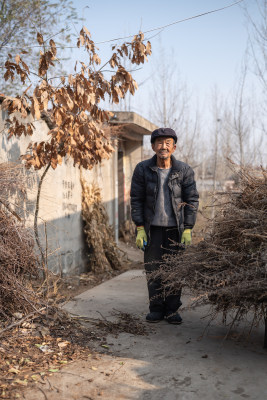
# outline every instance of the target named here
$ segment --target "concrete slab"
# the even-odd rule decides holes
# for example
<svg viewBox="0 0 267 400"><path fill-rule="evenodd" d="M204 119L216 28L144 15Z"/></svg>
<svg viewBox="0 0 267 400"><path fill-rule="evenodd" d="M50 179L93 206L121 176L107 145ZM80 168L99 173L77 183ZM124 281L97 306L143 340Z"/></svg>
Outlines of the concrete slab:
<svg viewBox="0 0 267 400"><path fill-rule="evenodd" d="M151 330L151 334L147 336L135 336L123 333L116 338L109 336L108 341L112 347L112 355L105 356L112 371L119 367L119 372L109 381L109 376L99 382L97 386L91 386L91 390L101 387L101 398L109 400L115 399L168 400L180 399L185 400L208 399L206 400L241 399L264 400L267 396L267 352L262 349L263 341L263 327L259 327L247 341L238 339L242 333L242 327L238 328L231 334L230 339L223 341L228 329L218 321L214 321L208 328L203 336L208 320L202 318L209 313L208 307L203 307L193 310L185 310L181 312L184 319L183 324L178 326L169 325L165 320L157 324L147 324ZM67 310L75 314L101 319L99 312L107 319L114 319L111 313L114 309L136 315L144 319L148 306L146 283L143 271L139 270L129 271L79 295L65 306ZM183 296L184 305L188 304L190 296Z"/></svg>
<svg viewBox="0 0 267 400"><path fill-rule="evenodd" d="M136 247L130 244L126 243L122 241L119 241L118 244L119 249L120 249L126 254L129 261L137 263L143 263L144 261L144 252Z"/></svg>
<svg viewBox="0 0 267 400"><path fill-rule="evenodd" d="M100 285L77 296L71 301L67 303L64 307L67 311L76 315L99 319L102 319L99 313L109 320L117 319L111 314L116 310L129 313L136 314L142 317L147 310L148 306L148 302L146 290L146 281L142 270L130 270L112 279L101 284Z"/></svg>

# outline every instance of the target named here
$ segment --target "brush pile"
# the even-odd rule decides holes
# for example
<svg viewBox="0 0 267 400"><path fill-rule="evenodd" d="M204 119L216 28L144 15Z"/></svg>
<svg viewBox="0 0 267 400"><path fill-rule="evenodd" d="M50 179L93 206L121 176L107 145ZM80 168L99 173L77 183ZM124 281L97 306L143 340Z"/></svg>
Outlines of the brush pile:
<svg viewBox="0 0 267 400"><path fill-rule="evenodd" d="M0 165L0 181L1 185L0 206L0 318L7 319L16 312L26 314L35 310L38 306L40 301L29 283L29 277L36 276L37 264L37 259L33 249L34 242L31 230L25 228L21 218L15 209L14 205L9 203L15 193L22 196L24 191L23 182L23 166L11 163L4 163Z"/></svg>
<svg viewBox="0 0 267 400"><path fill-rule="evenodd" d="M225 317L229 311L236 310L235 319L239 320L252 310L254 317L253 322L255 326L262 318L266 318L267 292L267 170L254 171L240 170L240 186L238 192L231 192L223 194L217 204L217 211L211 232L205 239L196 246L192 245L185 251L179 251L165 258L158 274L170 292L174 292L183 287L188 287L192 294L196 296L193 304L198 305L208 303L212 304L215 316L218 312L223 312Z"/></svg>
<svg viewBox="0 0 267 400"><path fill-rule="evenodd" d="M134 245L135 245L136 236L135 232L136 228L134 223L130 220L126 220L123 224L120 225L120 231L119 229L120 237L125 243L130 243Z"/></svg>
<svg viewBox="0 0 267 400"><path fill-rule="evenodd" d="M83 180L81 181L82 187L82 216L85 223L84 230L86 236L86 240L89 250L89 266L92 271L96 273L105 271L118 270L122 267L120 252L114 240L114 234L109 222L107 213L102 201L99 187L93 184L87 185Z"/></svg>

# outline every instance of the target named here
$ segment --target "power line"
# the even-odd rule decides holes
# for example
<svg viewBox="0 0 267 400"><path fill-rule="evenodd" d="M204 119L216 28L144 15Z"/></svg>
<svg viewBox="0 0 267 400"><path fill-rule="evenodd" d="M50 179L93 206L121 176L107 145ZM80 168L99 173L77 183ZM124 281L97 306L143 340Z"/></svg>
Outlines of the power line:
<svg viewBox="0 0 267 400"><path fill-rule="evenodd" d="M245 0L239 0L226 6L216 9L212 10L199 14L183 19L175 21L171 23L164 25L160 27L153 28L149 30L143 32L144 34L152 32L159 30L164 30L164 29L174 25L198 18L214 13L219 12L234 6L244 1ZM96 45L101 44L109 43L120 40L132 38L132 37L136 35L130 35L128 36L120 37L103 41L97 42L95 42ZM61 48L78 48L75 46L58 46L57 44L57 47ZM43 46L35 45L37 46L26 46L23 48L38 48ZM17 48L14 46L2 46L6 48L12 49Z"/></svg>
<svg viewBox="0 0 267 400"><path fill-rule="evenodd" d="M166 25L160 26L162 27L153 28L149 30L143 32L144 34L152 32L158 30L164 30L164 29L173 25L188 21L194 19L213 13L221 11L234 6L244 1L245 0L239 0L235 2L221 8L216 9L209 11L193 16L180 20L176 21ZM108 41L97 42L94 44L101 44L115 41L130 38L134 36L135 35L128 35L130 36L121 37L114 39L106 40Z"/></svg>

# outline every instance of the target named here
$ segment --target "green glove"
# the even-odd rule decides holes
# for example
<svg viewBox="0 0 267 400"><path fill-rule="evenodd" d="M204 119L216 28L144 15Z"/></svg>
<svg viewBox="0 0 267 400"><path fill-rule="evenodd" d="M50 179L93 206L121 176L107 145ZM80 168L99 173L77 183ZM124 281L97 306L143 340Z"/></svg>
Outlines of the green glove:
<svg viewBox="0 0 267 400"><path fill-rule="evenodd" d="M192 238L192 229L185 229L182 234L181 243L184 243L186 246L191 244Z"/></svg>
<svg viewBox="0 0 267 400"><path fill-rule="evenodd" d="M137 227L137 232L136 243L137 247L143 250L144 250L144 248L147 243L147 236L145 231L144 226L141 226Z"/></svg>

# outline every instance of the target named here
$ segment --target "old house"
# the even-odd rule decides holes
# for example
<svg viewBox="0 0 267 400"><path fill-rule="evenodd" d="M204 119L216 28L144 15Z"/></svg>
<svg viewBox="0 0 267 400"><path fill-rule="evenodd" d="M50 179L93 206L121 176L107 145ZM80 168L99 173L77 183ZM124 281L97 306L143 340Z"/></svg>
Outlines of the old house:
<svg viewBox="0 0 267 400"><path fill-rule="evenodd" d="M72 165L71 160L66 160L54 170L50 169L44 179L41 192L38 226L43 242L47 240L49 256L49 265L52 270L66 274L75 274L85 271L88 266L88 256L85 249L85 242L83 232L83 223L81 215L81 197L82 193L81 176L87 183L94 183L101 188L102 199L108 214L110 223L114 228L115 238L118 239L119 226L129 217L129 195L131 178L135 165L142 160L143 136L149 134L156 128L153 124L134 112L116 112L109 123L122 127L115 142L115 151L109 160L105 160L96 166L90 171L80 170ZM44 119L34 122L35 130L33 137L8 138L4 126L7 113L1 108L0 117L1 145L0 154L0 162L18 162L20 155L25 154L29 141L40 141L45 138L49 130L48 121ZM14 206L24 218L28 227L32 229L38 185L42 171L25 171L26 177L26 198L16 198ZM31 114L27 118L31 120Z"/></svg>

